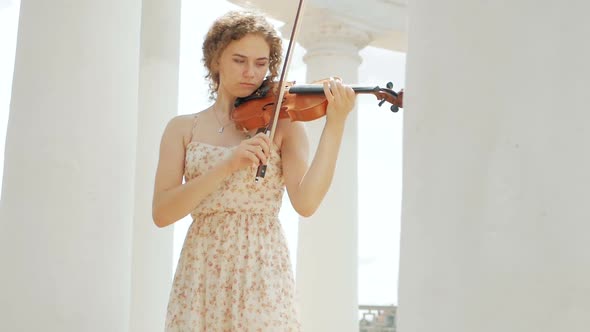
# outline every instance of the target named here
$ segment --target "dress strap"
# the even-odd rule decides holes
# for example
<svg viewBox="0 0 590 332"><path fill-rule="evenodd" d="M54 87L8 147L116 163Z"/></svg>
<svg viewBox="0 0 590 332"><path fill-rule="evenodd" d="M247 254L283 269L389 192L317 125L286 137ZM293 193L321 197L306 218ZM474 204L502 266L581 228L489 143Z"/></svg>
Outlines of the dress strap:
<svg viewBox="0 0 590 332"><path fill-rule="evenodd" d="M194 117L190 135L189 143L192 142L193 138L193 136L196 126L197 122L198 114L195 114Z"/></svg>

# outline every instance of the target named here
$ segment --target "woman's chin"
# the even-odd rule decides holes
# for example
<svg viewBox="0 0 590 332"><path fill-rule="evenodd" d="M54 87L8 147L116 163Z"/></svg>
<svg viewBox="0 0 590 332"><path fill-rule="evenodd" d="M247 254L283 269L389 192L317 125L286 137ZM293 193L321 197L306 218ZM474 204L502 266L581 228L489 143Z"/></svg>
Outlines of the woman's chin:
<svg viewBox="0 0 590 332"><path fill-rule="evenodd" d="M236 97L239 98L244 98L249 96L253 94L256 90L249 89L247 90L241 89L240 91L236 91L235 94Z"/></svg>

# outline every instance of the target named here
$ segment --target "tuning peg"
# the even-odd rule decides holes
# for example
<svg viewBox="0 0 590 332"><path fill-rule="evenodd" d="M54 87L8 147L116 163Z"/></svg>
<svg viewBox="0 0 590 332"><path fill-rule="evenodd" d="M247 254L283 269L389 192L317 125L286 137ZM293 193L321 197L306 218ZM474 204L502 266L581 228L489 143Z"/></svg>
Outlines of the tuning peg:
<svg viewBox="0 0 590 332"><path fill-rule="evenodd" d="M386 100L387 99L383 99L379 101L381 102L378 103L378 106L382 106L382 105Z"/></svg>
<svg viewBox="0 0 590 332"><path fill-rule="evenodd" d="M388 89L392 89L393 87L393 83L392 82L388 82L386 85L386 86Z"/></svg>
<svg viewBox="0 0 590 332"><path fill-rule="evenodd" d="M399 107L396 105L392 105L390 108L391 111L395 113L399 111Z"/></svg>

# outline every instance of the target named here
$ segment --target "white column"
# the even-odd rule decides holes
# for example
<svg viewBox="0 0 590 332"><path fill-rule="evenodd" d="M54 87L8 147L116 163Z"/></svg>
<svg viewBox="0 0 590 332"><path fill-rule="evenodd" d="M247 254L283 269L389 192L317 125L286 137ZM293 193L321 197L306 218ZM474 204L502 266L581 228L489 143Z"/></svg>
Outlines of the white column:
<svg viewBox="0 0 590 332"><path fill-rule="evenodd" d="M588 246L590 242L590 141L588 95L590 83L589 3L582 1L534 3L530 1L454 1L410 0L408 68L405 107L404 167L399 310L399 332L587 331L590 323L590 258Z"/></svg>
<svg viewBox="0 0 590 332"><path fill-rule="evenodd" d="M299 228L299 235L297 265L297 283L303 327L304 331L358 331L357 256L358 185L357 162L357 112L353 111L348 118L333 183L319 210L312 217L302 219ZM358 53L369 41L368 34L353 28L327 15L315 12L305 23L300 33L299 40L307 51L304 60L307 66L307 82L338 75L346 83L357 83L359 66L362 61ZM325 117L315 121L306 123L312 148L310 156L314 155L325 121Z"/></svg>
<svg viewBox="0 0 590 332"><path fill-rule="evenodd" d="M155 172L157 165L161 135L167 122L177 114L180 28L180 0L144 0L142 8L140 73L139 80L139 105L135 199L135 211L133 237L133 258L131 312L131 332L163 331L167 305L172 279L173 235L173 227L158 229L152 221L151 208Z"/></svg>
<svg viewBox="0 0 590 332"><path fill-rule="evenodd" d="M0 259L2 266L0 277L0 331L128 331L130 310L131 252L136 144L139 36L141 0L113 0L45 1L23 0L21 4L18 40L11 105L6 144L5 164L0 213Z"/></svg>

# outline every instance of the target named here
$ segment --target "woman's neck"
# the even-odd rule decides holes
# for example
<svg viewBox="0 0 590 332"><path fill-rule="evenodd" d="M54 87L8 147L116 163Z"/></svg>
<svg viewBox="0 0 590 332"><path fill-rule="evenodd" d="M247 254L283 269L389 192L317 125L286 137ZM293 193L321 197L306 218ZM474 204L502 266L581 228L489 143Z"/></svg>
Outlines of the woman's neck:
<svg viewBox="0 0 590 332"><path fill-rule="evenodd" d="M228 96L224 94L220 91L215 102L214 101L213 109L217 114L218 117L225 122L230 121L230 114L234 107L234 103L236 99L235 97Z"/></svg>

